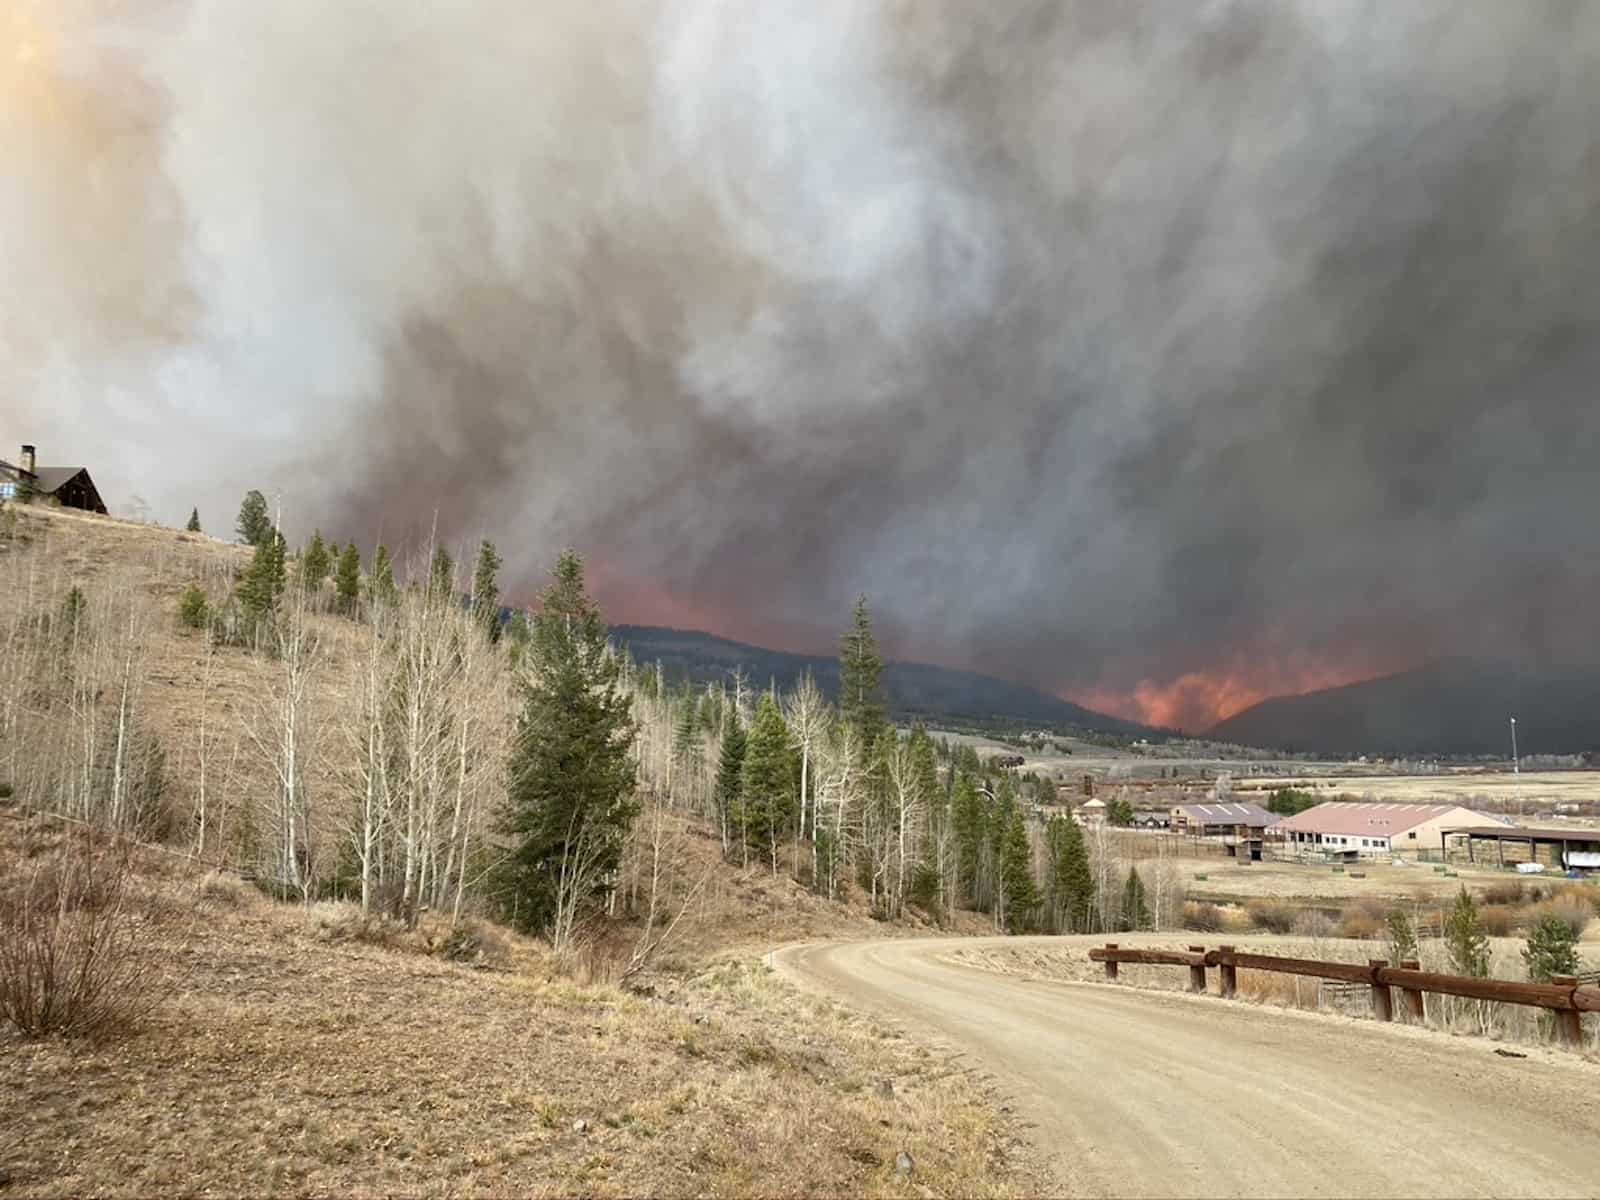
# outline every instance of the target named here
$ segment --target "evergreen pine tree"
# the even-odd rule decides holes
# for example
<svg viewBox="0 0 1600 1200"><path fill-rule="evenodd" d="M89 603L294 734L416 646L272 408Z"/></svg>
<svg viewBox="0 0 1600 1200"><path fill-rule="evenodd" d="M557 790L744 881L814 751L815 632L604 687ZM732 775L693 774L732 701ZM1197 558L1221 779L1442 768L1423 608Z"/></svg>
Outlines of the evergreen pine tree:
<svg viewBox="0 0 1600 1200"><path fill-rule="evenodd" d="M435 547L430 566L429 588L432 595L441 598L451 595L454 589L454 561L448 550L442 543Z"/></svg>
<svg viewBox="0 0 1600 1200"><path fill-rule="evenodd" d="M743 765L746 752L746 735L742 727L735 706L729 705L725 711L725 722L716 783L716 800L725 848L728 843L728 835L740 811L743 782Z"/></svg>
<svg viewBox="0 0 1600 1200"><path fill-rule="evenodd" d="M1576 975L1580 968L1576 935L1571 924L1556 913L1547 912L1540 918L1528 937L1526 947L1522 953L1527 967L1529 981L1548 984L1557 975Z"/></svg>
<svg viewBox="0 0 1600 1200"><path fill-rule="evenodd" d="M843 719L857 729L864 753L873 748L885 722L885 714L881 683L883 665L877 650L866 599L863 594L855 605L852 629L842 637L840 655L840 708Z"/></svg>
<svg viewBox="0 0 1600 1200"><path fill-rule="evenodd" d="M391 607L399 597L391 558L386 546L379 542L375 550L368 585L369 601Z"/></svg>
<svg viewBox="0 0 1600 1200"><path fill-rule="evenodd" d="M267 544L274 530L266 498L259 490L250 490L242 502L236 527L240 540L246 544L257 547Z"/></svg>
<svg viewBox="0 0 1600 1200"><path fill-rule="evenodd" d="M196 533L202 532L201 524L199 519L197 507L192 508L191 515L185 527L187 532Z"/></svg>
<svg viewBox="0 0 1600 1200"><path fill-rule="evenodd" d="M1094 896L1093 874L1081 828L1071 818L1056 816L1050 823L1048 833L1051 863L1051 880L1053 897L1064 925L1063 932L1087 932Z"/></svg>
<svg viewBox="0 0 1600 1200"><path fill-rule="evenodd" d="M520 610L513 612L505 628L505 637L510 646L509 657L513 669L519 668L523 661L532 633L526 614Z"/></svg>
<svg viewBox="0 0 1600 1200"><path fill-rule="evenodd" d="M502 561L493 542L486 539L480 543L474 571L472 602L473 612L492 641L497 642L501 635L500 607L497 574Z"/></svg>
<svg viewBox="0 0 1600 1200"><path fill-rule="evenodd" d="M956 849L958 883L964 891L969 905L978 907L978 878L982 849L987 837L986 808L971 775L961 771L957 776L951 799L951 816Z"/></svg>
<svg viewBox="0 0 1600 1200"><path fill-rule="evenodd" d="M263 623L271 619L286 583L286 546L282 535L274 530L256 546L250 566L240 580L236 592L248 631L251 635Z"/></svg>
<svg viewBox="0 0 1600 1200"><path fill-rule="evenodd" d="M334 564L328 549L318 529L301 557L298 573L299 585L308 596L315 597L319 592L332 571Z"/></svg>
<svg viewBox="0 0 1600 1200"><path fill-rule="evenodd" d="M1154 926L1147 903L1144 885L1135 867L1130 867L1123 893L1121 923L1121 928L1127 931L1148 930Z"/></svg>
<svg viewBox="0 0 1600 1200"><path fill-rule="evenodd" d="M1024 816L1019 808L1013 807L1010 812L999 858L1001 881L1004 892L1004 914L1006 931L1013 933L1023 932L1030 928L1039 897L1032 871L1032 854Z"/></svg>
<svg viewBox="0 0 1600 1200"><path fill-rule="evenodd" d="M337 604L340 612L351 616L355 616L360 590L361 562L357 544L353 541L344 547L338 558L335 576L335 585Z"/></svg>
<svg viewBox="0 0 1600 1200"><path fill-rule="evenodd" d="M1489 973L1490 946L1486 928L1479 907L1463 885L1445 925L1444 933L1451 964L1459 974L1485 978Z"/></svg>
<svg viewBox="0 0 1600 1200"><path fill-rule="evenodd" d="M934 745L925 728L920 722L913 726L910 736L910 749L916 786L917 800L931 811L937 800L939 785Z"/></svg>
<svg viewBox="0 0 1600 1200"><path fill-rule="evenodd" d="M674 732L673 754L676 765L680 771L691 761L698 748L698 737L697 702L687 682L679 706L679 715Z"/></svg>
<svg viewBox="0 0 1600 1200"><path fill-rule="evenodd" d="M767 854L776 874L778 846L785 836L795 809L793 762L788 728L771 693L762 696L746 745L742 770L740 825L751 845Z"/></svg>
<svg viewBox="0 0 1600 1200"><path fill-rule="evenodd" d="M1419 960L1419 944L1414 924L1403 909L1394 909L1389 913L1386 924L1387 929L1388 961L1397 966L1403 962Z"/></svg>
<svg viewBox="0 0 1600 1200"><path fill-rule="evenodd" d="M609 651L606 628L585 589L582 561L574 552L561 553L535 619L528 651L535 669L521 676L522 704L508 766L507 815L502 832L512 841L508 863L502 874L501 900L509 916L524 930L552 930L559 950L567 948L577 917L601 904L619 865L624 841L636 812L631 699L618 688L618 663Z"/></svg>

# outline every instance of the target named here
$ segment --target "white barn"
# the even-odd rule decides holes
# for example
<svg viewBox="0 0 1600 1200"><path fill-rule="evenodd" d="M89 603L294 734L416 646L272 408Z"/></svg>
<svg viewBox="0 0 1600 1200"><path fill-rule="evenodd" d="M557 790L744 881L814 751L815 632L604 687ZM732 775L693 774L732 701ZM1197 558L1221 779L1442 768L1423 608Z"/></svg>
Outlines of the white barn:
<svg viewBox="0 0 1600 1200"><path fill-rule="evenodd" d="M1272 828L1291 849L1318 851L1340 857L1368 857L1442 850L1442 831L1448 828L1496 824L1496 819L1456 805L1400 803L1368 803L1326 802L1279 822Z"/></svg>

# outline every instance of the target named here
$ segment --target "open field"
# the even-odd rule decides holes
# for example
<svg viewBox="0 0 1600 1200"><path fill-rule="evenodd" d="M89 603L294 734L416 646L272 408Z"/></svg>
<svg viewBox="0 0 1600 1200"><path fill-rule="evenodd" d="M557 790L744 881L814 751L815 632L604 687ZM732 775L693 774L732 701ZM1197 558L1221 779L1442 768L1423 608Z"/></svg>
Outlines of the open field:
<svg viewBox="0 0 1600 1200"><path fill-rule="evenodd" d="M1487 802L1496 811L1528 814L1551 811L1558 804L1577 804L1587 809L1600 805L1600 771L1589 770L1528 772L1516 775L1506 771L1486 772L1463 770L1430 775L1310 774L1289 779L1249 779L1236 782L1234 792L1268 791L1281 787L1296 787L1331 796L1345 795L1384 802L1452 803L1472 807L1475 802Z"/></svg>
<svg viewBox="0 0 1600 1200"><path fill-rule="evenodd" d="M154 922L150 950L178 990L132 1035L100 1045L0 1036L0 1164L15 1195L108 1194L696 1195L801 1194L998 1194L1027 1189L1018 1145L979 1086L948 1059L830 1001L804 997L765 968L758 953L732 953L655 974L642 995L567 978L541 944L480 926L486 953L478 963L451 962L438 955L443 927L363 934L348 905L277 906L239 882L158 865L140 883L199 915ZM15 822L3 821L0 838L12 837L7 869L17 870ZM902 1150L915 1160L910 1178L895 1171Z"/></svg>

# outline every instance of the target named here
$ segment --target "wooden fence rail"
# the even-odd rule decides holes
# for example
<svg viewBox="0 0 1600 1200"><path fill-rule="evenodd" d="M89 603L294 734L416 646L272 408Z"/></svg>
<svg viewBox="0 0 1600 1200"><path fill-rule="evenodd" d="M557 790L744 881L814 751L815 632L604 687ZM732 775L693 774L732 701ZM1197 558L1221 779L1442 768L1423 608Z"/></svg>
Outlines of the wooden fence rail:
<svg viewBox="0 0 1600 1200"><path fill-rule="evenodd" d="M1126 948L1111 943L1089 950L1090 960L1104 963L1107 980L1117 980L1119 964L1188 966L1191 991L1207 991L1205 970L1219 968L1219 992L1224 998L1236 995L1238 969L1305 976L1351 984L1364 984L1371 988L1373 1015L1383 1021L1394 1020L1392 988L1400 988L1409 1018L1420 1021L1425 1017L1424 995L1428 992L1477 1000L1539 1007L1553 1011L1560 1041L1577 1047L1583 1043L1582 1015L1600 1011L1600 987L1562 975L1545 984L1424 972L1414 960L1391 967L1386 960L1373 959L1365 965L1240 952L1228 945L1211 950L1192 946L1186 951Z"/></svg>

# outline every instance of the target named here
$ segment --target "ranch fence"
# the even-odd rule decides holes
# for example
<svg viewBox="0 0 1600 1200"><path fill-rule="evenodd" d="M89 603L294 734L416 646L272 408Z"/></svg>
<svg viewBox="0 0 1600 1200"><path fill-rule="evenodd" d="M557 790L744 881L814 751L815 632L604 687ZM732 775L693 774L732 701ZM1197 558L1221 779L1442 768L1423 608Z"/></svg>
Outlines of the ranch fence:
<svg viewBox="0 0 1600 1200"><path fill-rule="evenodd" d="M1418 1023L1426 1019L1425 995L1431 993L1482 1001L1539 1007L1552 1013L1559 1042L1576 1048L1583 1045L1583 1014L1600 1012L1600 986L1573 976L1556 976L1547 984L1425 972L1414 959L1393 967L1385 959L1371 959L1366 965L1240 952L1226 945L1208 951L1204 946L1190 946L1187 951L1127 948L1111 943L1089 950L1089 960L1104 963L1106 980L1117 981L1119 964L1184 966L1190 970L1190 992L1209 993L1207 969L1218 969L1218 995L1232 999L1237 993L1237 972L1241 969L1309 977L1349 985L1364 986L1370 991L1372 1014L1379 1021L1395 1020L1394 989L1400 990L1405 1016Z"/></svg>

